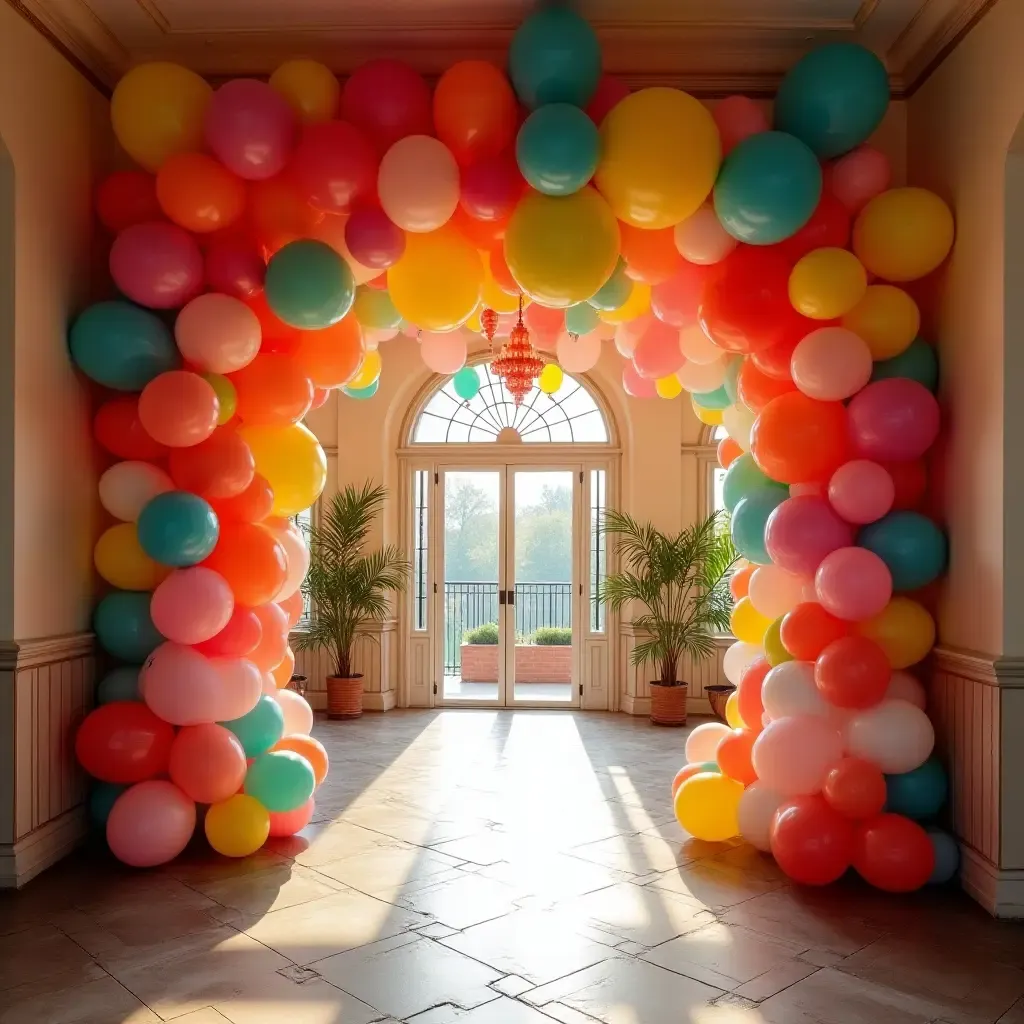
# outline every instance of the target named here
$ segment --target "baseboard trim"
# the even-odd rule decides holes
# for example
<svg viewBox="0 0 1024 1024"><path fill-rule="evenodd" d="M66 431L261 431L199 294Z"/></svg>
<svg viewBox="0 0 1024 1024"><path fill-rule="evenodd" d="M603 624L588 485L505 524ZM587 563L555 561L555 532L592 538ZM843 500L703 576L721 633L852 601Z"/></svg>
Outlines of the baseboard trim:
<svg viewBox="0 0 1024 1024"><path fill-rule="evenodd" d="M68 811L25 836L13 844L0 844L0 889L21 887L67 855L83 841L88 831L87 811L83 805Z"/></svg>
<svg viewBox="0 0 1024 1024"><path fill-rule="evenodd" d="M372 711L383 712L391 710L397 706L396 693L393 689L382 693L376 692L367 692L363 694L362 705L364 711ZM307 691L305 697L314 711L326 711L327 705L327 695L325 690Z"/></svg>
<svg viewBox="0 0 1024 1024"><path fill-rule="evenodd" d="M961 844L961 884L964 890L994 917L1005 919L1024 919L1024 870L1001 869L972 848Z"/></svg>

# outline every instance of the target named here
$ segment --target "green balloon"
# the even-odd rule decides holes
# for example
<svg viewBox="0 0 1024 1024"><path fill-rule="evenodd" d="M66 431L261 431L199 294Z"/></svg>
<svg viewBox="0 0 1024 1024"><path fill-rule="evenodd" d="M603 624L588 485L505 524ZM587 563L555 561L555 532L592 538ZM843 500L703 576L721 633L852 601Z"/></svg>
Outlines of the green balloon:
<svg viewBox="0 0 1024 1024"><path fill-rule="evenodd" d="M98 684L96 693L97 703L104 704L119 701L141 701L138 685L140 672L140 666L121 666L108 673Z"/></svg>
<svg viewBox="0 0 1024 1024"><path fill-rule="evenodd" d="M452 381L454 390L457 396L463 400L468 401L475 397L479 391L480 386L479 375L474 366L464 366L454 374Z"/></svg>
<svg viewBox="0 0 1024 1024"><path fill-rule="evenodd" d="M765 526L769 517L776 507L789 496L768 489L756 491L738 502L731 516L731 531L733 543L740 554L751 562L760 565L766 565L772 563L765 546Z"/></svg>
<svg viewBox="0 0 1024 1024"><path fill-rule="evenodd" d="M733 460L726 471L723 481L723 503L731 514L740 500L759 491L768 491L782 495L783 500L789 497L789 486L770 479L757 465L750 453L744 453Z"/></svg>
<svg viewBox="0 0 1024 1024"><path fill-rule="evenodd" d="M269 307L281 320L293 327L310 330L322 329L341 320L351 310L355 297L355 282L347 263L330 246L318 240L302 239L287 244L272 257L267 267L264 288Z"/></svg>
<svg viewBox="0 0 1024 1024"><path fill-rule="evenodd" d="M311 796L315 787L315 776L310 763L302 756L291 751L273 751L256 757L246 773L244 787L246 794L256 798L270 812L280 813L294 810L303 805Z"/></svg>
<svg viewBox="0 0 1024 1024"><path fill-rule="evenodd" d="M88 805L89 816L93 825L100 829L105 829L107 820L115 802L124 791L130 787L126 785L101 782L95 782L90 791Z"/></svg>
<svg viewBox="0 0 1024 1024"><path fill-rule="evenodd" d="M150 616L150 592L114 591L105 596L96 607L94 614L94 629L100 646L108 653L119 660L135 664L142 664L155 649L163 643L165 638L157 631Z"/></svg>
<svg viewBox="0 0 1024 1024"><path fill-rule="evenodd" d="M379 378L364 388L350 388L343 386L341 391L349 397L359 400L365 400L371 398L376 394L379 387Z"/></svg>
<svg viewBox="0 0 1024 1024"><path fill-rule="evenodd" d="M566 311L565 316L566 330L571 334L584 335L595 329L599 322L597 310L590 302L582 302L569 307Z"/></svg>
<svg viewBox="0 0 1024 1024"><path fill-rule="evenodd" d="M284 734L284 714L278 703L271 696L263 695L252 710L245 715L235 720L220 723L238 738L248 758L256 757L268 751Z"/></svg>
<svg viewBox="0 0 1024 1024"><path fill-rule="evenodd" d="M920 338L916 338L904 352L892 358L874 363L870 381L892 378L908 378L916 381L934 393L938 384L939 367L935 348Z"/></svg>
<svg viewBox="0 0 1024 1024"><path fill-rule="evenodd" d="M587 302L598 310L609 311L617 309L628 300L633 291L634 283L625 273L624 265L620 265L609 278Z"/></svg>
<svg viewBox="0 0 1024 1024"><path fill-rule="evenodd" d="M710 410L722 410L733 404L734 400L730 398L727 390L725 384L713 391L704 393L692 393L691 397L694 403L703 408Z"/></svg>
<svg viewBox="0 0 1024 1024"><path fill-rule="evenodd" d="M354 305L356 319L362 326L384 330L398 328L402 322L402 316L396 309L387 291L360 286Z"/></svg>

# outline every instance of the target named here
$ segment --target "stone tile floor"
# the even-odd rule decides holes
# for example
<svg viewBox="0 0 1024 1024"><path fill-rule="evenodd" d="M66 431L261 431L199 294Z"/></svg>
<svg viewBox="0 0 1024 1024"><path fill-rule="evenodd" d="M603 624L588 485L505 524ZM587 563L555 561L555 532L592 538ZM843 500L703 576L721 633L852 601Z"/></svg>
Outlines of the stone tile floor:
<svg viewBox="0 0 1024 1024"><path fill-rule="evenodd" d="M623 716L549 711L460 711L375 714L353 723L318 723L316 732L331 753L331 774L318 793L316 819L300 837L273 842L256 856L234 863L198 847L161 871L129 872L96 850L74 856L16 894L0 893L0 1021L4 1024L226 1024L595 1024L1024 1024L1024 926L994 921L954 889L890 898L851 880L821 891L790 887L768 858L739 843L712 845L686 838L672 818L667 786L682 757L684 734Z"/></svg>

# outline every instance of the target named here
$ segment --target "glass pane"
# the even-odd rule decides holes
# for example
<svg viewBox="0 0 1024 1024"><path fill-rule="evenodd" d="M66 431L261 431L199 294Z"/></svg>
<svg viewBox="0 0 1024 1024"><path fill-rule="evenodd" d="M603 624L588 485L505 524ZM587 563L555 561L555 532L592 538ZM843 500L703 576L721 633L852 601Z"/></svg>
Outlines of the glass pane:
<svg viewBox="0 0 1024 1024"><path fill-rule="evenodd" d="M443 695L446 700L486 701L497 702L499 698L499 620L498 613L500 473L496 471L445 472L444 485L444 504L443 663Z"/></svg>
<svg viewBox="0 0 1024 1024"><path fill-rule="evenodd" d="M572 471L521 471L514 474L514 555L515 603L514 700L534 703L571 701L572 694L573 475Z"/></svg>
<svg viewBox="0 0 1024 1024"><path fill-rule="evenodd" d="M603 517L606 506L606 470L590 470L590 581L589 585L590 601L590 631L597 633L603 633L605 629L605 606L597 600L598 591L607 574L607 546L606 533L603 527Z"/></svg>
<svg viewBox="0 0 1024 1024"><path fill-rule="evenodd" d="M414 471L413 518L413 629L422 631L427 629L428 525L428 472L424 470Z"/></svg>
<svg viewBox="0 0 1024 1024"><path fill-rule="evenodd" d="M725 509L723 489L726 470L714 465L712 469L711 491L712 501L710 512L722 510Z"/></svg>
<svg viewBox="0 0 1024 1024"><path fill-rule="evenodd" d="M312 509L310 508L298 513L292 518L302 532L308 547L309 541L309 534L312 523ZM311 603L307 594L304 591L302 595L303 607L300 622L307 621L311 618Z"/></svg>

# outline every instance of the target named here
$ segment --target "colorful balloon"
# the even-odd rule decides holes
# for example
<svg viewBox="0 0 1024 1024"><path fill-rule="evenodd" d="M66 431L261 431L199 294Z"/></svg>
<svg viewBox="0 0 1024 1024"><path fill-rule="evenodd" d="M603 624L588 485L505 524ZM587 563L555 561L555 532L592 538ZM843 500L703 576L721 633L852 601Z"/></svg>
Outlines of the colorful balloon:
<svg viewBox="0 0 1024 1024"><path fill-rule="evenodd" d="M934 393L938 388L939 368L935 348L921 338L917 338L897 356L879 361L874 363L871 381L893 378L907 378L915 381Z"/></svg>
<svg viewBox="0 0 1024 1024"><path fill-rule="evenodd" d="M861 711L849 720L846 731L846 747L849 754L871 761L887 774L899 774L911 771L925 762L933 751L935 738L933 726L923 710L905 701L897 700L885 700L871 708Z"/></svg>
<svg viewBox="0 0 1024 1024"><path fill-rule="evenodd" d="M157 173L156 192L160 207L171 221L190 232L204 234L228 228L240 219L245 209L246 195L244 182L232 174L213 158L200 153L181 153L173 156L164 162Z"/></svg>
<svg viewBox="0 0 1024 1024"><path fill-rule="evenodd" d="M179 730L171 747L168 770L171 781L193 801L203 804L214 804L227 799L236 794L243 784L246 773L246 758L240 742L231 732L217 724L185 726Z"/></svg>
<svg viewBox="0 0 1024 1024"><path fill-rule="evenodd" d="M106 230L115 235L126 228L137 224L161 219L162 213L156 194L156 184L153 176L142 171L128 170L115 172L105 177L97 188L95 198L96 213Z"/></svg>
<svg viewBox="0 0 1024 1024"><path fill-rule="evenodd" d="M267 83L251 79L234 79L218 87L210 102L204 125L204 136L208 147L222 164L242 179L257 181L272 178L284 169L295 145L297 128L295 113L287 101Z"/></svg>
<svg viewBox="0 0 1024 1024"><path fill-rule="evenodd" d="M396 60L384 58L371 60L360 65L345 81L341 98L341 117L360 128L371 138L380 153L384 153L399 140L411 135L433 135L431 90L422 76L406 63Z"/></svg>
<svg viewBox="0 0 1024 1024"><path fill-rule="evenodd" d="M694 775L683 783L676 794L674 805L676 816L683 829L695 838L708 842L722 842L739 834L738 809L743 787L741 783L722 774L708 772Z"/></svg>
<svg viewBox="0 0 1024 1024"><path fill-rule="evenodd" d="M857 634L833 641L821 652L815 665L814 678L819 691L831 705L841 708L869 708L879 703L885 697L891 676L891 669L884 651L873 641Z"/></svg>
<svg viewBox="0 0 1024 1024"><path fill-rule="evenodd" d="M194 299L180 311L175 322L175 340L184 359L199 370L217 374L227 374L237 371L251 362L260 350L261 332L259 320L249 307L238 299L228 295L208 293Z"/></svg>
<svg viewBox="0 0 1024 1024"><path fill-rule="evenodd" d="M334 73L324 65L310 59L292 59L281 64L270 76L269 85L287 101L301 122L308 124L330 120L337 111L340 95L340 86Z"/></svg>
<svg viewBox="0 0 1024 1024"><path fill-rule="evenodd" d="M563 103L583 107L590 101L597 88L601 72L601 51L596 35L588 22L573 11L559 6L542 9L530 15L518 27L511 42L508 55L509 76L518 98L527 109L532 110L547 104Z"/></svg>
<svg viewBox="0 0 1024 1024"><path fill-rule="evenodd" d="M926 820L937 816L947 799L949 787L947 773L938 759L930 758L913 770L899 774L890 774L885 777L886 794L885 808L888 812L902 815L915 820Z"/></svg>
<svg viewBox="0 0 1024 1024"><path fill-rule="evenodd" d="M443 143L426 135L412 135L397 142L388 150L381 162L377 182L377 189L382 209L398 227L409 232L425 233L435 231L447 223L455 212L459 199L459 171L455 158Z"/></svg>
<svg viewBox="0 0 1024 1024"><path fill-rule="evenodd" d="M282 427L245 426L239 431L249 445L255 459L257 473L269 486L273 495L272 515L293 516L310 507L320 495L326 483L326 457L316 437L302 424L290 424Z"/></svg>
<svg viewBox="0 0 1024 1024"><path fill-rule="evenodd" d="M857 304L843 315L842 326L858 335L869 348L873 360L888 360L898 356L905 351L917 335L921 320L919 309L913 299L902 289L887 284L871 284Z"/></svg>
<svg viewBox="0 0 1024 1024"><path fill-rule="evenodd" d="M94 549L94 563L98 573L106 582L121 590L130 591L151 591L167 574L168 570L148 556L140 545L136 525L132 523L120 523L107 529L99 538Z"/></svg>
<svg viewBox="0 0 1024 1024"><path fill-rule="evenodd" d="M770 832L772 854L780 868L792 879L806 885L827 885L839 879L850 865L854 855L855 837L854 827L848 819L831 808L822 796L808 794L789 799L779 805L774 816Z"/></svg>
<svg viewBox="0 0 1024 1024"><path fill-rule="evenodd" d="M212 805L207 811L204 821L204 832L211 847L222 856L233 857L246 857L255 852L265 843L270 831L270 815L266 808L257 800L245 794L237 794L222 802Z"/></svg>
<svg viewBox="0 0 1024 1024"><path fill-rule="evenodd" d="M265 285L266 298L273 312L285 323L304 330L315 330L327 327L341 320L351 309L355 296L355 281L347 264L328 244L314 239L301 239L287 244L274 254L267 266Z"/></svg>
<svg viewBox="0 0 1024 1024"><path fill-rule="evenodd" d="M183 567L196 564L206 558L215 547L219 533L218 518L208 503L198 496L182 491L170 491L156 496L143 508L138 520L139 541L144 551L156 561L168 566Z"/></svg>
<svg viewBox="0 0 1024 1024"><path fill-rule="evenodd" d="M144 704L134 701L106 703L88 713L75 735L75 755L82 768L91 776L108 783L129 784L140 782L165 772L174 736L174 727L159 718Z"/></svg>
<svg viewBox="0 0 1024 1024"><path fill-rule="evenodd" d="M155 309L173 309L181 306L199 294L203 286L203 258L197 242L187 231L177 225L164 222L150 222L127 227L116 238L109 254L110 273L117 287L126 297L143 306Z"/></svg>
<svg viewBox="0 0 1024 1024"><path fill-rule="evenodd" d="M892 575L893 590L912 591L925 586L937 579L947 567L948 547L945 535L929 518L911 511L896 511L865 527L858 536L858 543L882 559Z"/></svg>
<svg viewBox="0 0 1024 1024"><path fill-rule="evenodd" d="M196 819L196 804L172 782L152 780L139 783L126 791L114 803L106 822L106 839L111 851L118 859L132 867L154 867L171 861L183 851L194 833Z"/></svg>
<svg viewBox="0 0 1024 1024"><path fill-rule="evenodd" d="M759 735L753 747L752 762L759 779L770 788L785 796L797 796L815 794L820 790L829 769L843 755L843 740L838 729L823 717L815 715L798 715L772 721Z"/></svg>
<svg viewBox="0 0 1024 1024"><path fill-rule="evenodd" d="M834 510L847 522L859 525L871 523L882 518L891 509L895 496L895 486L891 475L883 466L868 460L851 460L835 471L828 484L828 499Z"/></svg>
<svg viewBox="0 0 1024 1024"><path fill-rule="evenodd" d="M746 787L740 798L738 809L738 822L740 834L744 840L762 852L769 852L771 827L776 810L784 802L784 798L759 782L754 782Z"/></svg>
<svg viewBox="0 0 1024 1024"><path fill-rule="evenodd" d="M853 310L864 297L867 287L867 275L860 261L844 248L817 248L801 257L791 272L789 280L789 296L794 309L804 316L818 320L832 320L843 316Z"/></svg>
<svg viewBox="0 0 1024 1024"><path fill-rule="evenodd" d="M182 448L196 445L210 437L217 428L219 405L216 393L210 384L198 374L183 370L171 370L157 376L146 385L139 398L138 413L142 426L154 440L171 448Z"/></svg>
<svg viewBox="0 0 1024 1024"><path fill-rule="evenodd" d="M519 168L529 185L546 195L557 196L571 195L588 183L597 168L600 148L598 131L592 120L578 107L567 103L549 103L533 111L520 128L516 140L516 155Z"/></svg>
<svg viewBox="0 0 1024 1024"><path fill-rule="evenodd" d="M860 145L843 156L832 164L829 185L832 195L855 215L872 199L886 190L890 185L892 173L888 156L870 145Z"/></svg>
<svg viewBox="0 0 1024 1024"><path fill-rule="evenodd" d="M153 594L151 604L151 615L155 627L168 639L180 644L200 644L219 634L230 621L234 608L234 598L225 580L218 574L204 567L196 566L174 571L158 585Z"/></svg>
<svg viewBox="0 0 1024 1024"><path fill-rule="evenodd" d="M334 214L347 213L353 204L375 197L379 157L373 145L360 129L344 121L327 121L306 125L302 130L290 167L292 179L304 199L315 209Z"/></svg>
<svg viewBox="0 0 1024 1024"><path fill-rule="evenodd" d="M931 839L921 826L898 814L881 814L864 823L857 832L852 861L854 868L869 884L888 892L901 893L914 891L928 882L935 866L935 857Z"/></svg>
<svg viewBox="0 0 1024 1024"><path fill-rule="evenodd" d="M902 378L891 378L870 383L852 399L847 408L850 434L854 448L859 456L875 460L904 462L918 458L926 452L938 435L940 423L938 402L927 389L915 381Z"/></svg>
<svg viewBox="0 0 1024 1024"><path fill-rule="evenodd" d="M934 619L920 603L903 596L895 596L884 610L870 620L858 624L856 631L874 640L885 650L894 669L908 668L918 663L928 654L935 642L936 630Z"/></svg>
<svg viewBox="0 0 1024 1024"><path fill-rule="evenodd" d="M882 811L886 800L886 780L879 768L869 761L853 757L844 757L827 773L821 794L832 809L848 818L861 819L874 817Z"/></svg>
<svg viewBox="0 0 1024 1024"><path fill-rule="evenodd" d="M491 63L479 59L456 62L442 74L434 91L433 114L437 137L453 154L460 165L470 164L479 159L497 156L506 150L514 138L517 119L516 97L505 75Z"/></svg>
<svg viewBox="0 0 1024 1024"><path fill-rule="evenodd" d="M125 591L113 591L102 598L93 613L93 626L100 647L114 658L134 664L141 664L165 639L158 632L152 622L149 609L150 594Z"/></svg>
<svg viewBox="0 0 1024 1024"><path fill-rule="evenodd" d="M315 777L311 765L301 756L289 750L279 750L258 755L249 767L245 777L245 792L256 799L271 812L280 813L292 811L306 803L315 789Z"/></svg>

